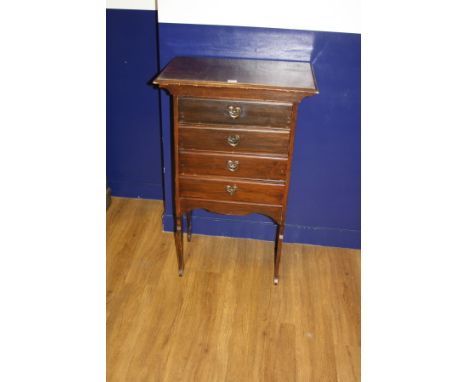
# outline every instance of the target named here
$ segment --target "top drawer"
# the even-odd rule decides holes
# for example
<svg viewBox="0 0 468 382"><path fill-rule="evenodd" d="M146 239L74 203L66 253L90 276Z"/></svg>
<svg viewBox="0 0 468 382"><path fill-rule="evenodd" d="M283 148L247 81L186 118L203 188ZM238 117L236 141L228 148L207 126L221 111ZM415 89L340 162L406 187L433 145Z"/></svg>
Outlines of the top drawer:
<svg viewBox="0 0 468 382"><path fill-rule="evenodd" d="M288 103L265 102L238 100L223 100L183 97L179 97L179 121L183 123L224 124L232 124L277 127L289 127L291 122L292 104Z"/></svg>

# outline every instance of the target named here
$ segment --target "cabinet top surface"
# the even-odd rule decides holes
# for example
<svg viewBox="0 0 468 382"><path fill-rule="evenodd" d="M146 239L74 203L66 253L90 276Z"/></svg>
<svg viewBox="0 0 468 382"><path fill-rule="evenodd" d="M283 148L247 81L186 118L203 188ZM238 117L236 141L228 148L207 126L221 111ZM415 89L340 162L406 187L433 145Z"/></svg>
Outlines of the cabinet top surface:
<svg viewBox="0 0 468 382"><path fill-rule="evenodd" d="M319 93L312 67L309 62L272 61L262 60L195 57L177 57L169 63L153 82L161 86L170 85L220 86L225 87L239 87L263 89L273 89L306 92L312 94Z"/></svg>

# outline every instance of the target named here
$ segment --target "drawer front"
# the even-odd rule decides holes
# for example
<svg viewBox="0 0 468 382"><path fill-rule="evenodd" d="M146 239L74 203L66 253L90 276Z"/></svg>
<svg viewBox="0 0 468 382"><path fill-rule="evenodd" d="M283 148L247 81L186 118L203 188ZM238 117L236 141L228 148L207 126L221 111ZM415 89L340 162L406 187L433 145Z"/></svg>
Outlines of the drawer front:
<svg viewBox="0 0 468 382"><path fill-rule="evenodd" d="M256 179L273 180L286 180L287 158L276 158L260 157L230 154L197 153L180 151L179 156L180 173L190 175L208 175Z"/></svg>
<svg viewBox="0 0 468 382"><path fill-rule="evenodd" d="M181 176L179 180L179 185L180 197L214 200L225 201L231 201L277 205L281 205L285 186L280 184L268 184L257 182L252 182L236 179L221 179L199 178L191 178Z"/></svg>
<svg viewBox="0 0 468 382"><path fill-rule="evenodd" d="M262 102L238 100L221 100L197 98L185 97L179 97L179 122L186 123L217 124L242 125L252 125L288 128L291 122L292 108L292 104L286 103Z"/></svg>
<svg viewBox="0 0 468 382"><path fill-rule="evenodd" d="M179 134L179 148L184 149L209 150L239 152L264 153L282 155L287 156L289 148L289 130L269 131L265 131L241 129L212 128L200 127L180 127Z"/></svg>

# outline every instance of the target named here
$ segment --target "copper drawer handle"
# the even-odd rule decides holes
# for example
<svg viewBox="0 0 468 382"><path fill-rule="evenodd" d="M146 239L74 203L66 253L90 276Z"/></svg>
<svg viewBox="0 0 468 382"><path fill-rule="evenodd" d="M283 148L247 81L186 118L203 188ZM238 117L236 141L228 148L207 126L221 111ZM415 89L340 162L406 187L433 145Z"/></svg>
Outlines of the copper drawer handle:
<svg viewBox="0 0 468 382"><path fill-rule="evenodd" d="M233 196L237 190L238 189L237 185L232 185L234 186L228 185L225 188L227 193L229 193L229 195Z"/></svg>
<svg viewBox="0 0 468 382"><path fill-rule="evenodd" d="M237 135L229 135L227 139L228 144L233 147L235 147L239 144L240 140L240 136L236 134Z"/></svg>
<svg viewBox="0 0 468 382"><path fill-rule="evenodd" d="M229 160L226 162L226 166L229 171L233 172L238 170L239 165L239 161L237 160Z"/></svg>
<svg viewBox="0 0 468 382"><path fill-rule="evenodd" d="M228 113L231 119L236 119L240 116L241 112L241 108L238 106L233 106L231 105L227 107Z"/></svg>

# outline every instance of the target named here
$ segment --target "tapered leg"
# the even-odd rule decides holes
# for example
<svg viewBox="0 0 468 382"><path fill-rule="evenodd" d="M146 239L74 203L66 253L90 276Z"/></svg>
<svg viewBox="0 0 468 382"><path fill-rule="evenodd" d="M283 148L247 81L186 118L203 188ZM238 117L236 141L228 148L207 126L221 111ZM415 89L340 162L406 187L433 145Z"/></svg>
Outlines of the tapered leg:
<svg viewBox="0 0 468 382"><path fill-rule="evenodd" d="M183 249L183 242L182 221L181 216L176 216L176 225L175 240L177 255L179 272L179 276L183 275L184 268Z"/></svg>
<svg viewBox="0 0 468 382"><path fill-rule="evenodd" d="M192 211L188 211L187 213L186 211L187 227L187 239L190 243L191 239L192 233Z"/></svg>
<svg viewBox="0 0 468 382"><path fill-rule="evenodd" d="M274 273L274 284L277 285L279 281L279 267L281 258L284 228L283 224L277 226L277 233L275 249Z"/></svg>

